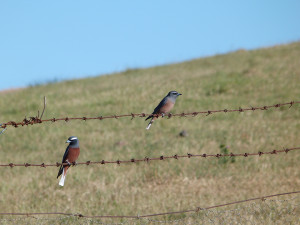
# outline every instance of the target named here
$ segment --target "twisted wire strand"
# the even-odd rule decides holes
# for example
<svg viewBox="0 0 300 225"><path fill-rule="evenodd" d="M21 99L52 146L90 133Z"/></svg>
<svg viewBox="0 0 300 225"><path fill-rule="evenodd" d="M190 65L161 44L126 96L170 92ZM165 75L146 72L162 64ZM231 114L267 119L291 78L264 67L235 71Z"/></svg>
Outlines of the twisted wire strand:
<svg viewBox="0 0 300 225"><path fill-rule="evenodd" d="M151 214L137 215L104 215L84 215L79 213L73 214L75 213L53 212L38 212L22 213L18 213L0 212L0 216L6 215L15 216L25 216L30 217L28 216L49 215L59 215L76 217L81 218L125 218L129 219L130 218L135 219L148 218L160 216L179 214L188 213L196 213L202 211L207 211L207 210L219 208L231 205L241 204L242 203L258 200L264 201L267 199L276 197L280 196L298 194L300 193L300 191L294 191L292 192L280 193L276 194L258 197L251 198L243 200L236 201L228 203L221 204L207 207L197 207L193 209L190 209L178 211L164 212Z"/></svg>
<svg viewBox="0 0 300 225"><path fill-rule="evenodd" d="M25 126L44 123L45 122L52 122L63 121L68 122L72 120L80 120L82 121L93 120L116 119L126 117L130 117L131 119L138 118L142 118L150 116L157 117L162 116L161 114L157 114L135 113L131 113L129 114L117 115L113 115L93 117L85 117L87 116L79 117L68 117L58 118L46 119L42 119L38 116L34 117L29 117L29 119L25 118L20 122L11 121L0 124L0 128L5 128L8 126L12 126L16 128L21 126ZM289 108L296 104L300 104L300 101L290 101L292 102L273 104L275 105L268 105L257 107L242 108L240 107L237 109L222 109L216 110L196 111L194 112L173 114L169 113L164 116L168 118L175 117L181 117L192 116L194 117L200 114L210 115L216 113L225 113L240 112L240 113L248 111L265 110L272 108L278 108L282 106L290 106Z"/></svg>
<svg viewBox="0 0 300 225"><path fill-rule="evenodd" d="M0 164L0 167L12 167L10 168L19 167L39 167L43 168L50 167L58 167L62 165L88 165L86 166L100 164L100 165L111 164L134 164L140 162L163 161L170 159L175 159L177 160L181 158L206 158L213 157L211 158L233 157L242 157L246 158L250 156L274 155L276 155L280 153L285 153L287 154L288 152L300 150L300 147L295 147L293 148L287 148L280 150L274 150L266 152L258 151L260 152L254 153L241 153L219 154L192 154L188 153L185 155L177 155L177 154L170 156L164 156L154 157L152 158L146 157L142 159L135 159L133 158L129 160L125 160L107 161L103 160L99 161L90 161L74 163L70 164L66 163L58 163L58 162L50 164L40 163L41 164L23 163L22 164L14 163Z"/></svg>

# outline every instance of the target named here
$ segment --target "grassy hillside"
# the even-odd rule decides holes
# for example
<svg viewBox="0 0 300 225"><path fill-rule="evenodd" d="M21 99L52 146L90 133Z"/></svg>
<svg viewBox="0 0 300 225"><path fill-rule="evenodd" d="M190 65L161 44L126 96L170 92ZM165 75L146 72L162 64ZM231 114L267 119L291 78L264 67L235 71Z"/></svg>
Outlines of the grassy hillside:
<svg viewBox="0 0 300 225"><path fill-rule="evenodd" d="M0 168L0 212L68 212L92 215L132 215L189 209L199 206L204 207L258 196L300 190L300 172L299 168L300 152L292 152L285 155L239 158L227 163L214 158L206 159L185 159L127 165L111 165L79 166L70 168L64 188L59 187L56 177L59 168ZM6 93L0 93L0 122L20 121L26 116L35 116L42 107L43 96L47 96L47 108L43 118L104 115L145 112L149 114L162 98L172 89L184 94L178 98L172 113L176 113L218 109L268 105L300 99L300 42L296 43L251 51L240 51L182 63L145 69L129 70L125 72L112 75L37 86ZM61 160L66 147L65 142L69 136L76 135L80 140L81 152L78 161L120 160L178 154L221 153L220 145L228 146L228 151L236 153L265 151L300 146L300 106L296 105L291 108L283 107L279 109L241 113L221 113L212 115L182 118L161 119L155 122L148 132L145 128L148 124L141 118L132 120L126 118L97 121L77 121L50 123L18 128L9 127L0 137L0 163L42 163L54 163ZM263 221L270 223L288 218L297 224L298 218L287 214L282 218L269 216L270 211L263 211L263 220L258 220L251 213L248 218L255 223ZM200 214L185 218L185 222L198 223L202 222ZM184 219L186 214L181 215L156 218L160 220ZM179 138L178 133L185 129L189 135L184 138ZM65 218L65 222L82 222ZM232 221L238 222L238 217L233 217ZM223 209L234 209L233 205ZM239 205L241 211L248 210ZM52 222L59 224L61 220Z"/></svg>

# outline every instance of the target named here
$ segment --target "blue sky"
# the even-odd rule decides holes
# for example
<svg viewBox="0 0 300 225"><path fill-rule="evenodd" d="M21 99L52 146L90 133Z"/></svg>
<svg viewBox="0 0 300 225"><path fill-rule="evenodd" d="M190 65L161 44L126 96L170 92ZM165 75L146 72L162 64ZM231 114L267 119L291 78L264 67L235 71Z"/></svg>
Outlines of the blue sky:
<svg viewBox="0 0 300 225"><path fill-rule="evenodd" d="M277 0L225 1L221 0L217 1L155 1L73 1L69 0L57 1L12 1L0 1L0 89L5 89L61 79L68 79L92 76L124 70L130 68L146 67L182 61L194 58L223 53L241 48L250 49L290 42L300 40L300 1L296 0L275 1Z"/></svg>

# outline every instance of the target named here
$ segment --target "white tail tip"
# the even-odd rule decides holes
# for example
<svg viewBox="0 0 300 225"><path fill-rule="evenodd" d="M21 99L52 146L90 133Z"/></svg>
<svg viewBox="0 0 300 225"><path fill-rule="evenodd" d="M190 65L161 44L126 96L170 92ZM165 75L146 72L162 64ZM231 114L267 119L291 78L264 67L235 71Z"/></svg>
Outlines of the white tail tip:
<svg viewBox="0 0 300 225"><path fill-rule="evenodd" d="M148 130L149 130L152 124L151 121L146 128Z"/></svg>
<svg viewBox="0 0 300 225"><path fill-rule="evenodd" d="M65 177L66 177L64 174L64 170L61 177L61 178L59 182L60 187L61 186L64 186Z"/></svg>

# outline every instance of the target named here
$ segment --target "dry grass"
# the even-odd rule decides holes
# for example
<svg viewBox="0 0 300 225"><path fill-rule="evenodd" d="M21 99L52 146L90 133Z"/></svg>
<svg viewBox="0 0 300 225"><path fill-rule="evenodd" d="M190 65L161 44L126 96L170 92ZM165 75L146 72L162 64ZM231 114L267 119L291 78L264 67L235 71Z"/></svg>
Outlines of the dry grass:
<svg viewBox="0 0 300 225"><path fill-rule="evenodd" d="M88 215L132 215L188 209L200 206L207 206L264 195L299 190L300 185L299 152L293 152L286 155L238 158L232 163L223 163L217 159L184 159L176 161L144 163L133 165L78 166L70 169L64 188L60 188L56 177L58 168L1 168L0 203L0 212L78 212ZM4 122L12 120L21 120L26 116L35 116L38 109L42 110L42 98L46 95L48 103L44 118L68 116L94 116L138 112L150 113L162 97L170 90L177 90L184 95L179 97L173 112L177 113L211 109L245 107L299 100L300 96L300 43L252 51L242 51L171 65L140 70L130 70L118 74L32 87L14 92L0 93L0 120ZM289 109L285 107L275 110L242 113L218 114L205 117L161 119L153 124L149 132L145 130L147 123L142 119L125 119L97 121L79 121L51 123L20 128L9 128L0 138L0 163L14 162L19 163L27 162L34 163L60 161L66 147L65 140L72 135L78 136L81 147L79 161L96 160L111 160L150 157L165 155L193 153L220 153L220 144L228 146L230 152L253 152L299 146L300 124L300 106L296 105ZM187 218L189 223L201 223L201 216ZM189 135L185 138L179 138L178 133L185 128ZM266 217L265 223L276 222L276 217ZM187 215L165 217L165 219L183 218ZM72 223L72 218L63 221ZM267 216L267 212L262 212L261 216ZM291 223L298 223L296 217ZM250 221L253 215L249 215Z"/></svg>

